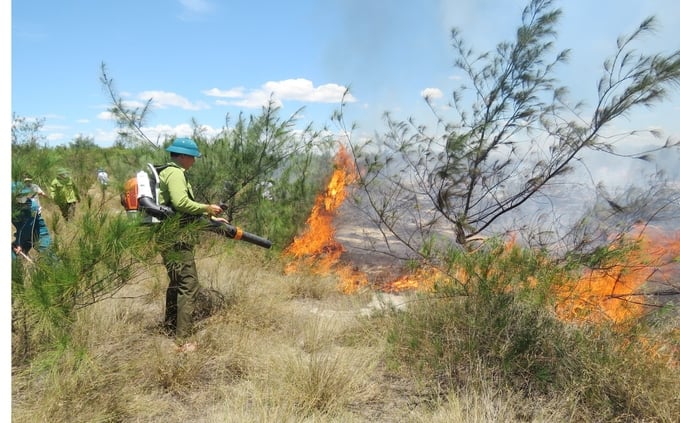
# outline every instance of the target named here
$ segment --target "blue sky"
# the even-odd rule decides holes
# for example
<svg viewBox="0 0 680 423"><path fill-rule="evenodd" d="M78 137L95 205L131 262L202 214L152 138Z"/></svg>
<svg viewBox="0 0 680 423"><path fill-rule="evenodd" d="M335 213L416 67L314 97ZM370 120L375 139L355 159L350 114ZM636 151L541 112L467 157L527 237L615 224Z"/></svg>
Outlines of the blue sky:
<svg viewBox="0 0 680 423"><path fill-rule="evenodd" d="M450 45L450 28L457 27L475 51L489 50L512 36L526 1L513 0L337 0L315 1L121 0L110 2L79 0L20 0L11 4L11 112L19 116L45 118L44 134L49 145L67 144L79 135L91 137L101 146L112 145L116 130L106 111L111 103L99 80L101 63L105 63L119 93L134 106L152 97L153 112L144 131L153 138L159 132L189 135L193 118L211 134L224 126L227 115L256 114L272 94L281 107L281 116L286 118L304 106L298 122L301 128L311 122L317 128L327 125L346 87L351 89L346 110L348 119L368 134L382 127L381 115L388 110L398 117L430 117L421 95L425 89L443 95L438 100L443 106L462 76L452 67L453 51ZM616 36L634 29L644 17L654 14L659 18L660 30L643 48L663 50L680 47L680 8L675 0L574 0L555 3L563 10L557 42L559 48L572 48L572 57L562 76L575 98L592 101L603 58L614 50ZM680 132L676 117L680 108L672 103L649 112L641 111L622 125L660 126L671 132Z"/></svg>

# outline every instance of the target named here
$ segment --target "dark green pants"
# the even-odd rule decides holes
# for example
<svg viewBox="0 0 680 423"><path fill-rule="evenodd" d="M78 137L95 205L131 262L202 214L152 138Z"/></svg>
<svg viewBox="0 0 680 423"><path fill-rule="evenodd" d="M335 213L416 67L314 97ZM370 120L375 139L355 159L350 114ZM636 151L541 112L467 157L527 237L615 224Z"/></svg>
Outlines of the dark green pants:
<svg viewBox="0 0 680 423"><path fill-rule="evenodd" d="M182 340L191 334L193 323L192 317L195 305L195 301L199 288L199 282L195 262L193 245L182 243L178 243L162 254L163 260L169 276L169 283L166 293L165 326L170 329L174 329L178 340Z"/></svg>
<svg viewBox="0 0 680 423"><path fill-rule="evenodd" d="M72 220L75 215L76 203L74 202L70 202L72 203L60 204L59 206L61 213L65 220L70 221L68 220Z"/></svg>

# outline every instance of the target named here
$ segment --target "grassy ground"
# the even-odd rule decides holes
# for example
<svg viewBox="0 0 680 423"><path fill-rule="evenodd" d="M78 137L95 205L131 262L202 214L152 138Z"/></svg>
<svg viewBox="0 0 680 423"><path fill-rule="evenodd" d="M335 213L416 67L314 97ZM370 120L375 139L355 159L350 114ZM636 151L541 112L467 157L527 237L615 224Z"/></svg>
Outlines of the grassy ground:
<svg viewBox="0 0 680 423"><path fill-rule="evenodd" d="M485 390L463 393L461 397L433 398L430 389L400 373L388 371L385 361L385 320L390 315L379 312L379 306L389 300L367 290L351 295L339 293L335 278L300 274L283 275L281 264L255 247L245 246L223 254L201 250L198 261L199 275L204 285L224 293L225 306L216 313L199 322L194 339L198 344L198 350L188 353L177 352L174 341L160 332L166 277L160 263L150 264L145 274L118 294L116 298L102 302L78 314L72 344L59 354L41 357L27 367L15 368L13 377L12 418L13 422L94 422L98 421L171 422L273 422L326 421L330 422L459 421L512 421L514 399L512 394Z"/></svg>
<svg viewBox="0 0 680 423"><path fill-rule="evenodd" d="M606 362L613 356L591 350L559 350L561 377L586 376L591 379L562 381L574 389L537 391L517 388L523 381L507 384L502 371L518 364L507 362L497 365L490 361L505 350L492 350L493 345L511 344L512 339L492 340L482 333L465 333L465 328L474 328L464 315L447 316L453 303L426 303L412 293L393 297L365 288L351 295L342 294L337 277L284 272L285 263L272 253L249 244L226 240L225 244L203 245L198 250L197 263L202 286L219 291L223 300L220 308L198 322L193 340L199 345L195 352L183 352L160 330L167 277L159 258L143 267L136 278L113 297L77 312L70 341L25 363L14 363L12 382L12 422L19 422L453 422L535 422L648 421L673 422L679 411L676 399L680 386L676 351L662 354L676 360L660 366L642 367L635 352L623 354L617 363ZM558 347L569 344L555 342L553 334L579 334L572 345L582 347L587 339L570 328L552 327L532 314L520 315L529 322L515 325L523 331L542 324L543 344ZM475 342L489 343L487 356L462 355ZM614 412L598 418L584 408L588 400ZM550 362L554 356L525 356L518 357L530 364ZM422 345L409 344L416 330ZM513 373L522 377L531 375L520 368ZM452 337L436 339L448 329ZM437 333L427 333L438 325Z"/></svg>

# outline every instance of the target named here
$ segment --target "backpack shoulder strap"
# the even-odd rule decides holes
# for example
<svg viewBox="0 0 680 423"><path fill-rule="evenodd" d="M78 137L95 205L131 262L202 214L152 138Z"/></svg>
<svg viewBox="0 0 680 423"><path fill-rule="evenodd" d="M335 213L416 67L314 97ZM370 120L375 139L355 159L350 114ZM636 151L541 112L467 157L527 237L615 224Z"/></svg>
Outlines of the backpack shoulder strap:
<svg viewBox="0 0 680 423"><path fill-rule="evenodd" d="M157 175L158 175L165 169L171 166L169 165L171 164L153 165L150 163L147 165L154 170L151 171Z"/></svg>
<svg viewBox="0 0 680 423"><path fill-rule="evenodd" d="M151 163L147 163L147 168L148 166L150 176L153 180L154 182L158 182L159 180L158 173L159 175L160 171L157 166L156 166Z"/></svg>

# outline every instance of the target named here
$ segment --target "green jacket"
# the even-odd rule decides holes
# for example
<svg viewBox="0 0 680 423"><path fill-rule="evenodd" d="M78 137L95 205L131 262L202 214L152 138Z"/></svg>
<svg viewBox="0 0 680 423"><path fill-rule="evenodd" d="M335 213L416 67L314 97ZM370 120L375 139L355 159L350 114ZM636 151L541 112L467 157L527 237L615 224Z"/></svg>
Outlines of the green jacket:
<svg viewBox="0 0 680 423"><path fill-rule="evenodd" d="M184 169L174 162L170 162L165 169L162 170L159 175L159 204L172 207L177 212L189 215L200 215L206 212L207 205L195 201L192 188L186 177Z"/></svg>
<svg viewBox="0 0 680 423"><path fill-rule="evenodd" d="M64 179L57 177L50 183L49 189L51 198L60 206L80 201L80 197L77 189L71 177L65 178Z"/></svg>

